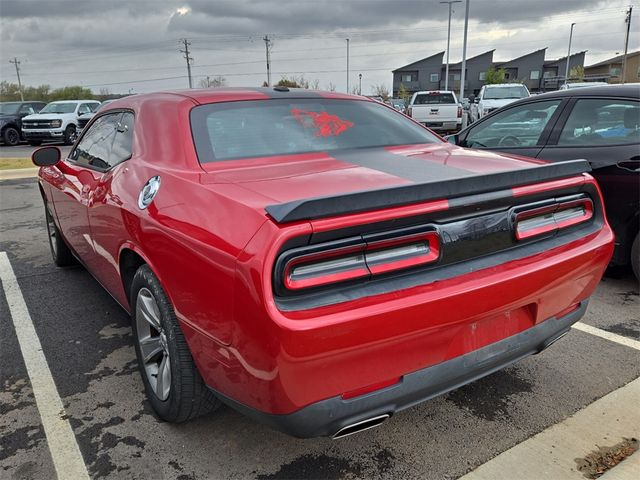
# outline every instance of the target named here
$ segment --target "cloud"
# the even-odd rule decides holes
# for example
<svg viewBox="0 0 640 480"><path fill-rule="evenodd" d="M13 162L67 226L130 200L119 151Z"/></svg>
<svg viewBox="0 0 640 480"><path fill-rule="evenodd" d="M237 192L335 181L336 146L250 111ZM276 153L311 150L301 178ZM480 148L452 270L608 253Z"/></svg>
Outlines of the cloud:
<svg viewBox="0 0 640 480"><path fill-rule="evenodd" d="M268 33L273 40L272 65L274 76L303 74L310 79L318 78L322 87L331 82L343 90L346 86L345 37L351 40L351 85L355 84L358 73L362 73L364 92L370 84L391 83L391 70L446 48L447 8L436 0L233 0L138 0L58 1L1 1L0 10L1 43L0 50L2 64L14 56L20 57L24 83L49 84L55 87L72 84L91 85L97 91L101 85L115 91L147 91L187 86L185 61L179 50L178 39L188 37L195 62L192 69L195 76L225 75L231 85L260 85L265 77L263 36ZM546 46L549 58L565 55L570 22L576 22L572 50L588 50L587 62L592 64L623 49L625 0L545 0L529 1L507 0L471 0L468 54L472 56L495 48L494 60L507 60ZM464 7L463 3L454 5L451 41L451 62L458 62L461 56ZM632 31L630 50L638 49L638 34ZM12 70L2 69L2 80L14 80Z"/></svg>

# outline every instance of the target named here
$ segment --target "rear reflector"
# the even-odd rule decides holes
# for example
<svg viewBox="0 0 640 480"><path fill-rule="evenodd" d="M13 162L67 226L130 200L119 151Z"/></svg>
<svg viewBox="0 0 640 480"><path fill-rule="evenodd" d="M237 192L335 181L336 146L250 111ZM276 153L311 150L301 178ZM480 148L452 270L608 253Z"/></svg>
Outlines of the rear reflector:
<svg viewBox="0 0 640 480"><path fill-rule="evenodd" d="M340 397L344 400L346 400L361 396L371 392L383 389L396 384L401 381L402 377L398 377L373 384L354 390L347 392L343 393Z"/></svg>
<svg viewBox="0 0 640 480"><path fill-rule="evenodd" d="M361 243L343 248L333 248L310 254L295 256L288 261L284 268L284 286L290 290L298 290L378 275L385 273L431 263L437 261L440 255L440 243L438 234L434 231L407 234L396 237L391 236L379 240L380 236L375 236L371 240L363 239Z"/></svg>
<svg viewBox="0 0 640 480"><path fill-rule="evenodd" d="M587 198L564 202L529 210L522 211L516 214L515 221L516 239L521 240L544 234L554 233L558 230L587 221L593 217L593 204L591 200Z"/></svg>

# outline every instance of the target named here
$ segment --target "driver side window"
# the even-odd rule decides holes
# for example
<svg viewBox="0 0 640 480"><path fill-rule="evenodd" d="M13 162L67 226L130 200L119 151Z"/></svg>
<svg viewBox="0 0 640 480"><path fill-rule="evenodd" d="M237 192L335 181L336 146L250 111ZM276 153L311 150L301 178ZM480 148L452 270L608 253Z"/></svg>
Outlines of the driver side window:
<svg viewBox="0 0 640 480"><path fill-rule="evenodd" d="M542 133L562 100L551 100L531 103L507 109L499 113L471 128L462 146L473 148L526 147L536 146Z"/></svg>

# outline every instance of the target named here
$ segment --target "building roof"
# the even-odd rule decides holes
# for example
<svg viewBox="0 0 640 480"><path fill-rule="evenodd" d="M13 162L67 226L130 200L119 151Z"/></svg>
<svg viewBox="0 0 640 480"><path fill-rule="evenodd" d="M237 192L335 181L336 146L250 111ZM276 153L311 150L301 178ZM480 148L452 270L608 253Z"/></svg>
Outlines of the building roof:
<svg viewBox="0 0 640 480"><path fill-rule="evenodd" d="M393 70L392 72L396 72L404 70L414 66L427 60L440 56L440 57L444 56L444 51L432 55L424 58Z"/></svg>
<svg viewBox="0 0 640 480"><path fill-rule="evenodd" d="M546 67L552 66L556 66L561 62L565 60L566 60L567 56L564 56L557 59L551 60L545 60L544 65ZM582 51L571 54L571 57L575 57L577 56L584 55L587 51L588 50L583 50L585 51Z"/></svg>
<svg viewBox="0 0 640 480"><path fill-rule="evenodd" d="M473 57L467 58L465 62L469 62L489 54L493 55L493 52L495 52L495 48L491 50L487 51ZM453 64L449 64L449 69L454 68L461 68L462 64L462 61Z"/></svg>
<svg viewBox="0 0 640 480"><path fill-rule="evenodd" d="M503 66L514 63L518 61L527 57L535 55L546 51L548 47L543 48L526 54L516 58L507 61L493 62L492 65L495 66Z"/></svg>
<svg viewBox="0 0 640 480"><path fill-rule="evenodd" d="M605 66L611 64L622 63L624 55L620 55L610 58L584 68L586 68ZM640 51L630 52L627 54L627 58L634 57L638 55L640 55Z"/></svg>

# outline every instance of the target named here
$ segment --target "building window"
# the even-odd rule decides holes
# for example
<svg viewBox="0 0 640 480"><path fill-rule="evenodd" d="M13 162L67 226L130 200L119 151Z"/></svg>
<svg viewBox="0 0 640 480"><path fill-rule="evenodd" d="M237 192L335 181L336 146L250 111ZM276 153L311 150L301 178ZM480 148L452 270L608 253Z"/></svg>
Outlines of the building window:
<svg viewBox="0 0 640 480"><path fill-rule="evenodd" d="M505 75L505 80L509 80L510 78L510 72L506 72Z"/></svg>
<svg viewBox="0 0 640 480"><path fill-rule="evenodd" d="M437 73L431 73L430 76L430 82L434 83L439 82L439 74Z"/></svg>
<svg viewBox="0 0 640 480"><path fill-rule="evenodd" d="M619 67L611 67L610 70L610 75L613 76L620 76L621 74L621 68Z"/></svg>
<svg viewBox="0 0 640 480"><path fill-rule="evenodd" d="M414 82L418 80L418 73L416 72L404 72L402 73L401 74L401 82Z"/></svg>
<svg viewBox="0 0 640 480"><path fill-rule="evenodd" d="M555 76L557 74L554 71L548 70L543 72L543 78L550 78Z"/></svg>
<svg viewBox="0 0 640 480"><path fill-rule="evenodd" d="M461 74L457 73L455 74L450 74L449 77L449 81L451 82L456 81L460 81L461 77Z"/></svg>
<svg viewBox="0 0 640 480"><path fill-rule="evenodd" d="M480 72L479 75L479 80L481 81L485 81L486 79L486 71L482 72Z"/></svg>
<svg viewBox="0 0 640 480"><path fill-rule="evenodd" d="M540 71L538 70L532 70L530 73L530 79L533 80L539 80L540 78Z"/></svg>

